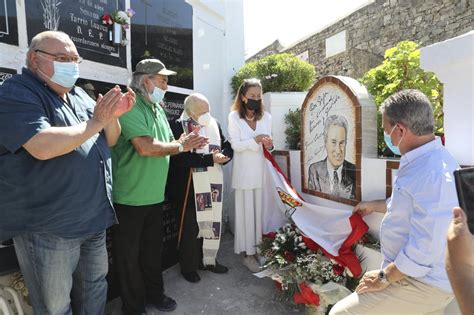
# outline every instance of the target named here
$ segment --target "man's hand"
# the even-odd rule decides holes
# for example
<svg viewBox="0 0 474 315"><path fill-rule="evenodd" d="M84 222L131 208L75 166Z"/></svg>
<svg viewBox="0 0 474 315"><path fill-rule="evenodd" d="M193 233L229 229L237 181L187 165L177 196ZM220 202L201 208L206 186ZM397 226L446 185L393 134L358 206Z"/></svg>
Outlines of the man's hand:
<svg viewBox="0 0 474 315"><path fill-rule="evenodd" d="M203 147L209 143L209 142L208 138L200 135L196 132L193 132L189 134L188 135L184 134L181 135L178 141L182 144L184 148L184 152L188 152L194 149L199 149Z"/></svg>
<svg viewBox="0 0 474 315"><path fill-rule="evenodd" d="M358 212L361 216L365 216L370 214L374 212L379 212L384 213L386 210L386 205L385 200L377 200L373 201L369 201L361 202L354 207L353 212L354 213Z"/></svg>
<svg viewBox="0 0 474 315"><path fill-rule="evenodd" d="M360 281L355 291L359 294L362 294L366 292L373 292L380 291L384 289L390 285L390 283L381 281L378 276L379 270L372 270L374 271L370 271L366 272Z"/></svg>
<svg viewBox="0 0 474 315"><path fill-rule="evenodd" d="M135 100L136 96L133 90L129 88L128 87L128 92L123 94L119 101L116 105L115 107L114 118L118 118L124 114L132 109L135 103Z"/></svg>
<svg viewBox="0 0 474 315"><path fill-rule="evenodd" d="M116 86L110 90L104 95L99 94L94 111L94 115L93 115L92 119L98 122L104 126L116 119L115 113L117 105L120 101L123 96L121 92L120 87Z"/></svg>
<svg viewBox="0 0 474 315"><path fill-rule="evenodd" d="M213 159L214 163L219 164L223 164L230 160L230 158L221 153L220 152L219 150L215 150L211 153L213 154Z"/></svg>
<svg viewBox="0 0 474 315"><path fill-rule="evenodd" d="M453 209L453 217L447 233L446 269L452 287L460 308L463 314L474 314L474 236L469 232L466 216L464 212L461 208L457 207Z"/></svg>
<svg viewBox="0 0 474 315"><path fill-rule="evenodd" d="M262 140L262 142L266 150L271 150L273 147L273 142L271 138L269 137L263 137Z"/></svg>

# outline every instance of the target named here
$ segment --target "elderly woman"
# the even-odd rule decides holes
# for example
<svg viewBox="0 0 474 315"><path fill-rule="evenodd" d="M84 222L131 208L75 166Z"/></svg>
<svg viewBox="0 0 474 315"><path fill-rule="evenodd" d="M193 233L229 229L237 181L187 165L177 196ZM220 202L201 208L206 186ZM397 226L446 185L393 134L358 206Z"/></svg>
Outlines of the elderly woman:
<svg viewBox="0 0 474 315"><path fill-rule="evenodd" d="M262 184L264 161L262 144L269 151L273 146L271 135L271 115L264 110L262 99L263 92L260 81L255 79L246 79L240 86L229 116L228 129L229 138L234 152L232 186L235 190L235 227L234 248L235 254L245 253L243 263L250 271L255 272L259 271L259 266L256 254L256 245L260 242L262 235Z"/></svg>
<svg viewBox="0 0 474 315"><path fill-rule="evenodd" d="M112 237L114 264L117 268L124 314L137 314L144 313L146 304L150 304L162 311L173 311L177 306L175 301L164 294L161 265L163 229L163 205L165 188L169 165L169 156L201 147L208 142L206 138L193 133L175 140L163 109L160 104L168 87L168 76L176 73L165 68L164 64L156 59L149 59L138 62L130 84L137 95L134 109L120 118L122 131L116 146L112 149L113 179L113 198L119 224L113 228Z"/></svg>

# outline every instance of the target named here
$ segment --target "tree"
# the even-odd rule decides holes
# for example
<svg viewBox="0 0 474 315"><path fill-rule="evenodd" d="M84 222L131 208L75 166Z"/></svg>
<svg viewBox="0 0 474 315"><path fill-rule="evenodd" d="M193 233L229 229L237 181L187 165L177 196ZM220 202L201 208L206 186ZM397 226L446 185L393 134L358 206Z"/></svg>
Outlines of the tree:
<svg viewBox="0 0 474 315"><path fill-rule="evenodd" d="M370 70L360 79L361 83L365 85L373 97L378 109L383 101L395 92L405 89L417 89L424 93L430 100L432 104L435 118L435 133L443 133L443 107L442 84L433 72L427 72L420 68L420 52L418 43L410 41L402 41L392 48L385 51L384 60L382 64ZM386 147L383 138L382 117L378 110L378 148L380 156Z"/></svg>
<svg viewBox="0 0 474 315"><path fill-rule="evenodd" d="M234 95L235 95L239 87L244 79L252 78L256 78L261 80L264 93L269 92L294 91L306 91L313 83L315 79L315 69L313 65L303 61L291 54L284 53L282 54L273 54L256 61L245 64L233 77L231 84Z"/></svg>

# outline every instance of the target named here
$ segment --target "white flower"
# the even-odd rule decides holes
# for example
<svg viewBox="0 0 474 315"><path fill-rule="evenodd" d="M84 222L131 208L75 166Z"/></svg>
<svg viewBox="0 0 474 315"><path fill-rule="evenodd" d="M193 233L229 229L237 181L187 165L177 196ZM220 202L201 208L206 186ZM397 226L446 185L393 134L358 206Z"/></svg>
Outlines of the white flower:
<svg viewBox="0 0 474 315"><path fill-rule="evenodd" d="M128 16L127 13L126 13L122 11L118 11L117 14L117 15L120 19L127 20L128 20Z"/></svg>

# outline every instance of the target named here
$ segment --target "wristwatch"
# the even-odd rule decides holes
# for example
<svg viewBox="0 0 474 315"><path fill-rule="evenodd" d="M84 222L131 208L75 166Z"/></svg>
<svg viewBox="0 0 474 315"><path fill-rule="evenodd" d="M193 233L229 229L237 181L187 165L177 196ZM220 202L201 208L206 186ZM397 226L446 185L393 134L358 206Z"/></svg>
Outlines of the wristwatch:
<svg viewBox="0 0 474 315"><path fill-rule="evenodd" d="M183 151L184 153L184 148L183 144L179 143L178 150L178 152L182 153Z"/></svg>
<svg viewBox="0 0 474 315"><path fill-rule="evenodd" d="M387 276L383 269L379 271L378 276L379 279L381 283L385 283L390 284L390 283L387 278Z"/></svg>

